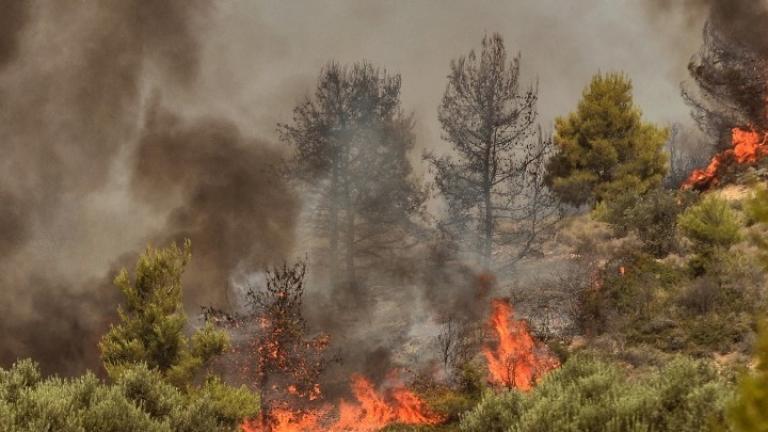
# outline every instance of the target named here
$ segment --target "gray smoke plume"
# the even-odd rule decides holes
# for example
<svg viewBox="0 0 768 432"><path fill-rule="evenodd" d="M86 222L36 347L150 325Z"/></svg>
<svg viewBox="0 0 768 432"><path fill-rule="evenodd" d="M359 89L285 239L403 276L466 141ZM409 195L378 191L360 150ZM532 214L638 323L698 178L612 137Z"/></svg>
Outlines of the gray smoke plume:
<svg viewBox="0 0 768 432"><path fill-rule="evenodd" d="M291 109L310 88L321 65L333 58L345 64L365 58L404 74L404 107L416 110L418 146L442 147L435 110L443 94L449 61L475 46L485 31L503 30L512 50L523 50L530 75L541 75L543 117L548 120L573 108L592 72L624 67L636 80L640 102L656 118L685 116L685 106L674 97L669 78L679 62L657 52L671 43L643 26L625 26L626 20L636 16L638 6L591 0L563 7L557 0L524 3L490 0L481 7L459 0L392 3L343 1L315 2L213 2L201 0L88 0L76 1L0 0L0 335L0 366L27 355L41 361L45 370L72 373L99 366L96 343L112 318L119 296L110 281L118 267L132 268L137 253L150 242L156 246L190 236L194 256L187 274L186 299L192 313L200 305L223 306L232 273L252 271L290 254L298 201L275 173L282 153L249 136L273 138L274 124L290 120ZM407 339L408 323L456 311L476 318L476 280L460 262L439 252L412 260L420 274L370 285L366 292L320 294L325 303L308 302L316 329L348 337L350 370L381 371L390 363L390 348ZM162 105L146 95L155 89L164 97ZM295 254L304 255L306 245L299 243ZM636 51L625 47L643 39Z"/></svg>
<svg viewBox="0 0 768 432"><path fill-rule="evenodd" d="M187 122L156 104L149 108L137 151L132 187L137 198L161 209L167 208L169 197L180 196L180 203L174 207L156 238L159 245L189 237L193 243L193 262L186 275L185 294L193 306L226 307L232 302L227 297L229 280L237 270L250 271L278 264L287 258L291 249L298 202L280 174L282 155L263 143L244 137L235 125L225 120L208 118Z"/></svg>
<svg viewBox="0 0 768 432"><path fill-rule="evenodd" d="M654 11L666 13L675 10L682 11L687 14L690 19L689 24L698 25L698 18L705 15L709 23L713 26L724 36L742 46L747 47L754 52L764 56L768 55L768 30L765 26L768 15L768 3L763 0L648 0Z"/></svg>
<svg viewBox="0 0 768 432"><path fill-rule="evenodd" d="M119 295L110 282L118 267L134 265L136 254L149 242L161 247L168 240L191 236L197 253L189 271L191 289L186 298L190 304L222 303L228 275L238 264L264 265L268 250L278 255L289 247L294 201L271 169L279 155L241 136L235 127L225 121L211 120L187 124L152 105L145 114L144 95L150 87L177 94L187 92L196 85L200 60L200 39L212 4L201 0L117 0L70 2L42 2L2 0L0 7L0 150L3 156L0 173L0 260L0 365L6 366L19 357L34 357L46 371L73 374L99 367L97 341L113 319Z"/></svg>
<svg viewBox="0 0 768 432"><path fill-rule="evenodd" d="M677 2L667 2L655 0L649 2L652 11L666 13L674 11L687 13L689 17L702 16L706 19L701 47L691 59L688 68L695 85L683 84L683 97L692 109L692 115L702 131L707 133L718 149L725 149L731 146L731 129L737 127L764 130L768 127L768 116L766 112L765 99L768 94L768 32L764 24L768 18L768 2L761 0L688 0Z"/></svg>
<svg viewBox="0 0 768 432"><path fill-rule="evenodd" d="M0 70L16 56L19 50L20 35L27 23L29 11L28 10L29 3L24 0L2 0L0 3L0 9L3 13L0 16Z"/></svg>

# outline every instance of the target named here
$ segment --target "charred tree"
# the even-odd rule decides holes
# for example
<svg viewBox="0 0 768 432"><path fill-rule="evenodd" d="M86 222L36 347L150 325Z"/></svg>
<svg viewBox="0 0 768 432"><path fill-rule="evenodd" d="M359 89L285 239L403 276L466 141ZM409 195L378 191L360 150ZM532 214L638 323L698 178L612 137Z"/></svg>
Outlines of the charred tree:
<svg viewBox="0 0 768 432"><path fill-rule="evenodd" d="M709 135L719 150L729 148L731 144L731 129L740 128L762 131L768 130L768 107L765 102L768 97L768 58L750 44L743 43L728 32L720 31L717 25L710 22L704 27L703 44L699 51L691 60L688 69L697 87L683 86L683 97L692 108L692 115L702 131Z"/></svg>
<svg viewBox="0 0 768 432"><path fill-rule="evenodd" d="M244 375L252 379L261 395L261 430L270 430L270 413L276 408L286 405L304 404L321 399L322 395L319 384L319 377L331 359L326 353L329 343L329 336L321 334L311 337L302 309L306 263L299 262L291 266L284 264L267 272L264 287L250 287L246 293L249 311L244 315L231 315L209 308L203 310L207 321L236 329L246 337L234 346L240 357L240 368Z"/></svg>
<svg viewBox="0 0 768 432"><path fill-rule="evenodd" d="M475 233L470 240L484 268L492 267L492 256L498 245L512 248L503 261L507 264L525 256L534 249L556 212L555 200L543 184L544 163L551 150L551 142L543 137L540 129L535 126L538 89L534 86L522 89L520 83L520 55L508 62L503 40L499 34L483 38L481 52L471 51L468 56L459 58L451 63L447 86L438 113L445 140L451 143L455 156L426 156L435 171L437 188L447 202L449 215L441 226L455 236L461 236L468 232Z"/></svg>

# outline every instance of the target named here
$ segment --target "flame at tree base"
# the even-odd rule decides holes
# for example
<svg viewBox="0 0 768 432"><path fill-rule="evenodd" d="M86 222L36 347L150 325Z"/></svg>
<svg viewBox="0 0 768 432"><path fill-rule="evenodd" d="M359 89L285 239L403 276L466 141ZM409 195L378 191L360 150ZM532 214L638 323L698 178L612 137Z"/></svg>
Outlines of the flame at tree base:
<svg viewBox="0 0 768 432"><path fill-rule="evenodd" d="M268 425L265 429L257 419L242 425L243 432L374 432L391 424L432 425L441 423L443 418L429 410L424 402L414 392L402 387L393 388L388 395L379 394L369 380L361 376L354 376L352 383L352 390L356 400L352 402L342 400L338 407L338 418L334 421L330 419L333 410L328 407L315 410L296 411L285 408L273 408L269 414Z"/></svg>
<svg viewBox="0 0 768 432"><path fill-rule="evenodd" d="M708 166L704 169L697 169L693 171L689 177L682 185L682 189L694 189L705 190L710 188L718 183L721 170L725 166L727 162L732 161L738 164L752 164L764 157L768 155L768 134L740 128L734 128L732 131L732 148L726 150L714 156Z"/></svg>
<svg viewBox="0 0 768 432"><path fill-rule="evenodd" d="M498 344L494 350L487 346L483 351L488 364L489 374L489 380L492 384L509 388L516 388L524 391L529 390L542 375L552 369L559 367L559 361L543 349L538 348L525 322L520 320L514 320L512 307L507 299L494 299L492 306L492 312L489 324L498 337Z"/></svg>

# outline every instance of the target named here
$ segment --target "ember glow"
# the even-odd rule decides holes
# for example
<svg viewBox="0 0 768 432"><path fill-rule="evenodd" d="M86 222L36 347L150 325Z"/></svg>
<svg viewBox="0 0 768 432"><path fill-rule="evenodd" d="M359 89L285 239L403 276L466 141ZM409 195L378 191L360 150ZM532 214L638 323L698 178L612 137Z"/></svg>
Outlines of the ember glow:
<svg viewBox="0 0 768 432"><path fill-rule="evenodd" d="M704 169L700 169L694 170L686 181L682 184L682 189L695 189L704 190L716 185L719 180L719 175L722 168L726 163L748 164L752 164L768 154L767 134L740 128L734 128L732 131L732 148L726 150L714 156L708 166Z"/></svg>
<svg viewBox="0 0 768 432"><path fill-rule="evenodd" d="M372 383L364 377L358 375L353 377L351 386L355 401L340 400L337 410L326 407L314 410L292 410L285 408L276 408L271 411L266 427L261 426L258 421L248 422L242 425L243 432L374 432L394 423L417 425L431 425L440 423L443 419L428 409L426 405L416 394L402 386L395 387L386 392L378 392Z"/></svg>
<svg viewBox="0 0 768 432"><path fill-rule="evenodd" d="M524 321L514 319L512 307L506 299L494 299L492 305L492 311L489 325L494 331L498 339L496 348L484 347L484 354L488 364L489 374L489 381L494 385L523 390L529 390L544 373L559 366L559 362L551 355L538 347Z"/></svg>

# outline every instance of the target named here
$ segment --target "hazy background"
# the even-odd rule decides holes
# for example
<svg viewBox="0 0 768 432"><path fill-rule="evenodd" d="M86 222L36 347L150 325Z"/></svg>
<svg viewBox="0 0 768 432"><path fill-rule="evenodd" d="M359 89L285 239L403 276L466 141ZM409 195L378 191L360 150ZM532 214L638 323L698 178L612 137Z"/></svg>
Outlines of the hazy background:
<svg viewBox="0 0 768 432"><path fill-rule="evenodd" d="M73 0L49 1L0 0L0 225L0 361L4 366L17 357L34 356L46 370L75 373L98 364L96 342L113 315L116 296L110 281L116 267L133 264L136 252L146 245L191 235L196 256L188 274L187 301L190 306L225 304L228 280L236 270L262 268L273 260L305 253L293 245L302 202L271 171L285 150L276 140L275 123L290 121L292 107L312 89L321 66L332 59L344 63L365 59L403 75L402 104L416 114L418 151L444 149L436 117L450 60L478 47L484 33L500 32L510 53L521 51L525 80L539 82L541 123L549 130L554 117L572 111L592 73L623 70L634 80L636 101L651 121L688 122L688 110L679 95L689 57L699 44L703 16L680 7L662 15L642 1L621 0L457 1L328 1Z"/></svg>

